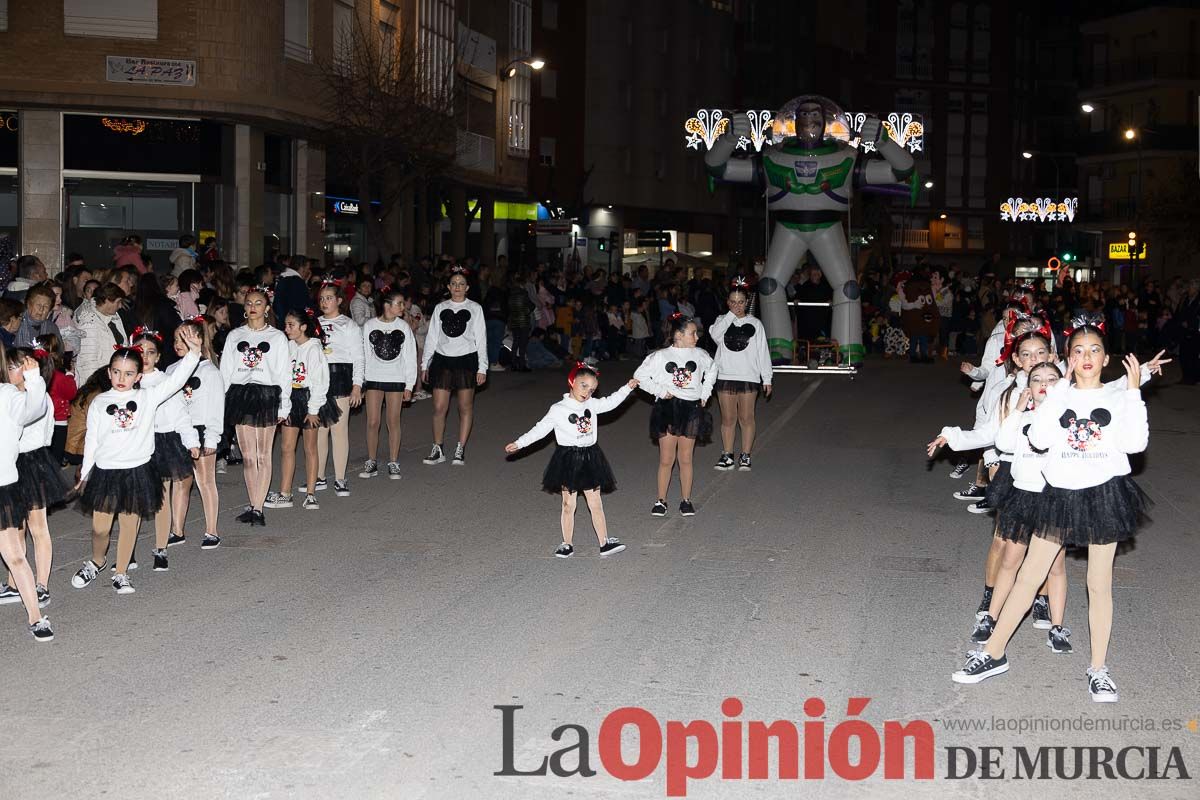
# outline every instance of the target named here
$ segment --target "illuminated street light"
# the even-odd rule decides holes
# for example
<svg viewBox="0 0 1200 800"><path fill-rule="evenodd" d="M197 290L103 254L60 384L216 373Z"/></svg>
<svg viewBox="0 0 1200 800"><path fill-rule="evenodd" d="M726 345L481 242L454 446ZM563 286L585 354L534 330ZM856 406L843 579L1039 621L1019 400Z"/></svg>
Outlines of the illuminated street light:
<svg viewBox="0 0 1200 800"><path fill-rule="evenodd" d="M1029 151L1022 151L1021 155L1025 159L1032 159L1034 154Z"/></svg>
<svg viewBox="0 0 1200 800"><path fill-rule="evenodd" d="M1095 105L1086 102L1081 104L1081 110L1085 113L1091 114L1095 109Z"/></svg>
<svg viewBox="0 0 1200 800"><path fill-rule="evenodd" d="M538 56L531 58L521 58L515 59L507 64L501 72L502 80L506 80L515 77L519 65L524 64L534 70L540 70L546 65L546 61Z"/></svg>
<svg viewBox="0 0 1200 800"><path fill-rule="evenodd" d="M1132 140L1136 138L1137 134L1134 128L1129 128L1124 131L1124 136L1126 140Z"/></svg>
<svg viewBox="0 0 1200 800"><path fill-rule="evenodd" d="M927 180L924 185L926 189L932 189L934 186L934 182L931 180Z"/></svg>
<svg viewBox="0 0 1200 800"><path fill-rule="evenodd" d="M939 218L942 220L948 219L947 218L947 214L943 213L941 213Z"/></svg>

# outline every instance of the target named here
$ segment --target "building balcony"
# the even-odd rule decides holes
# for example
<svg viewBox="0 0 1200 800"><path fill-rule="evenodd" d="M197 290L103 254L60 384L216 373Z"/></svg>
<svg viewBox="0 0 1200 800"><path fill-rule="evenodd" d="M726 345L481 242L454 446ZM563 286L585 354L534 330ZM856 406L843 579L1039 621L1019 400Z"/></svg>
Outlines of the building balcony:
<svg viewBox="0 0 1200 800"><path fill-rule="evenodd" d="M494 175L496 170L496 143L494 138L466 131L460 130L457 133L457 142L455 164L463 169Z"/></svg>
<svg viewBox="0 0 1200 800"><path fill-rule="evenodd" d="M891 235L891 246L895 248L904 248L925 249L929 249L929 230L903 229L905 230L893 229Z"/></svg>
<svg viewBox="0 0 1200 800"><path fill-rule="evenodd" d="M1185 54L1155 54L1094 65L1089 69L1085 68L1080 78L1080 87L1088 89L1098 89L1126 83L1149 82L1168 80L1192 80L1197 67L1195 59Z"/></svg>

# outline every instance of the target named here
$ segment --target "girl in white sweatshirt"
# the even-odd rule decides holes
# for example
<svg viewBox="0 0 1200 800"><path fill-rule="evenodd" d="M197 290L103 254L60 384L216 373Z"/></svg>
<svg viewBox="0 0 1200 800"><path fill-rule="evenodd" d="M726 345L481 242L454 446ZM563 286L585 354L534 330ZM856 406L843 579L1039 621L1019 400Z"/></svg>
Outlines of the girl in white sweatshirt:
<svg viewBox="0 0 1200 800"><path fill-rule="evenodd" d="M453 267L448 284L450 299L439 303L432 312L422 358L422 382L430 385L433 396L433 443L430 454L423 462L428 465L444 463L443 441L451 394L455 395L459 416L459 435L452 462L458 467L465 463L465 446L472 430L475 389L486 381L488 370L486 326L481 305L467 298L469 272L463 267Z"/></svg>
<svg viewBox="0 0 1200 800"><path fill-rule="evenodd" d="M730 312L716 319L709 332L717 347L715 360L717 375L715 386L721 412L722 454L714 468L725 471L734 469L733 446L735 429L740 423L742 450L735 466L741 471L751 470L751 451L756 433L755 404L760 391L769 398L772 392L772 365L764 327L759 320L749 314L749 284L743 276L735 278L727 301Z"/></svg>
<svg viewBox="0 0 1200 800"><path fill-rule="evenodd" d="M34 575L25 556L23 530L28 514L27 500L18 483L17 461L19 452L19 442L23 428L48 413L47 388L38 363L28 356L18 363L9 363L3 348L0 348L0 556L8 566L26 611L30 631L36 641L51 641L54 635L48 619L41 614ZM20 372L24 387L23 391L12 383L13 372Z"/></svg>
<svg viewBox="0 0 1200 800"><path fill-rule="evenodd" d="M696 512L691 500L693 476L693 451L697 442L706 443L712 436L712 415L704 408L711 395L717 376L713 361L707 352L697 347L699 323L677 312L668 319L668 346L649 354L633 375L639 382L641 389L657 398L650 416L650 436L659 445L659 462L657 480L658 497L650 512L654 516L666 516L666 499L675 463L679 464L682 499L679 508L681 516L692 516Z"/></svg>
<svg viewBox="0 0 1200 800"><path fill-rule="evenodd" d="M182 541L174 532L173 521L179 515L176 507L185 504L183 492L190 487L193 470L192 454L198 452L199 441L181 392L176 392L159 405L154 416L154 447L152 462L162 481L163 502L155 515L154 571L168 571L168 562L166 553L170 538ZM162 337L158 332L139 326L131 334L131 344L141 350L144 371L140 384L142 388L151 388L167 379L167 374L156 368L161 356Z"/></svg>
<svg viewBox="0 0 1200 800"><path fill-rule="evenodd" d="M338 420L330 427L320 427L317 432L317 457L318 475L316 487L319 491L327 487L326 465L332 439L335 494L341 497L350 496L350 490L346 478L349 450L349 419L351 410L363 405L364 355L362 328L358 322L342 312L345 302L345 294L340 281L323 282L318 294L318 303L321 313L318 321L326 336L325 352L330 374L329 395L335 402L340 412Z"/></svg>
<svg viewBox="0 0 1200 800"><path fill-rule="evenodd" d="M953 675L955 682L974 683L1009 670L1004 650L1054 559L1065 545L1087 547L1091 665L1087 671L1089 695L1095 702L1117 702L1119 693L1105 663L1112 623L1112 569L1117 543L1134 536L1147 506L1144 495L1130 476L1129 454L1143 451L1148 443L1148 424L1145 405L1140 395L1141 367L1134 355L1125 356L1126 385L1108 387L1101 382L1101 369L1108 363L1102 319L1085 316L1076 319L1067 340L1069 381L1059 381L1036 411L1027 434L1031 447L1047 452L1042 472L1047 484L1037 526L1014 586L985 650L971 652L964 667Z"/></svg>
<svg viewBox="0 0 1200 800"><path fill-rule="evenodd" d="M234 427L244 462L244 477L249 502L237 520L252 525L266 526L262 509L268 492L272 474L272 451L275 429L291 412L291 360L288 350L288 340L281 331L272 326L271 300L273 292L260 286L247 292L244 301L246 324L229 333L222 352L220 368L226 389L225 422Z"/></svg>
<svg viewBox="0 0 1200 800"><path fill-rule="evenodd" d="M404 403L411 400L417 379L417 361L416 336L405 318L407 297L404 289L385 287L379 296L381 313L367 322L363 329L362 349L364 353L367 427L367 458L359 477L370 478L378 475L378 443L383 413L386 405L389 458L386 466L389 479L398 480L401 476L398 460L401 441L401 419Z"/></svg>
<svg viewBox="0 0 1200 800"><path fill-rule="evenodd" d="M607 460L597 443L599 415L617 408L639 384L634 378L612 395L602 398L594 398L599 376L598 371L580 362L568 374L569 390L532 429L504 448L509 455L538 441L553 430L556 438L556 448L543 474L543 490L562 497L561 529L562 542L555 551L555 557L566 558L574 554L573 541L574 518L578 493L583 492L603 556L623 551L626 547L617 538L608 536L601 495L615 490L615 479Z"/></svg>
<svg viewBox="0 0 1200 800"><path fill-rule="evenodd" d="M306 471L306 497L303 504L305 510L319 510L319 503L315 495L317 472L317 429L335 423L341 414L336 401L328 397L329 371L324 352L323 332L312 309L300 311L294 310L287 313L284 331L289 340L288 346L292 364L291 400L292 408L281 425L281 478L279 491L268 495L264 506L274 508L289 508L294 505L291 490L295 470L297 441L302 437Z"/></svg>
<svg viewBox="0 0 1200 800"><path fill-rule="evenodd" d="M224 424L225 386L212 345L212 331L216 323L202 316L184 321L176 330L174 347L177 357L186 354L188 348L181 332L186 328L201 338L201 361L180 392L199 440L199 448L193 452L194 474L204 509L206 532L200 546L202 550L211 550L219 546L221 540L217 530L219 498L216 480L216 454L220 445ZM168 546L184 543L186 537L185 526L189 503L192 477L186 477L180 483L182 487L180 494L173 502L175 533L168 538ZM177 361L165 370L169 376L179 368L181 362Z"/></svg>
<svg viewBox="0 0 1200 800"><path fill-rule="evenodd" d="M156 515L163 503L162 479L153 461L155 442L155 412L160 405L180 390L199 361L200 342L194 333L184 333L188 352L175 372L152 387L140 387L144 366L139 348L118 348L110 360L109 373L112 389L96 396L89 405L80 485L82 509L93 517L92 556L71 580L74 588L83 588L91 584L105 564L113 522L118 521L119 531L117 564L112 586L120 595L134 592L127 575L141 519Z"/></svg>

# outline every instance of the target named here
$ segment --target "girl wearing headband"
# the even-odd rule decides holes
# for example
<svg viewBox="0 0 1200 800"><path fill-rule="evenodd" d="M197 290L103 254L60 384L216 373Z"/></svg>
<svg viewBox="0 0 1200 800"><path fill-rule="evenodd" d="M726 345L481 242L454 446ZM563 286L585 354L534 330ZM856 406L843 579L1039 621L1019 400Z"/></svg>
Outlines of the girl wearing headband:
<svg viewBox="0 0 1200 800"><path fill-rule="evenodd" d="M535 443L553 430L556 440L556 448L543 474L542 487L546 492L562 495L561 523L562 542L554 552L555 557L568 558L574 553L573 532L578 493L582 492L591 514L601 557L625 550L625 545L614 537L609 537L601 495L615 490L615 479L607 460L597 443L599 415L617 408L638 385L637 379L630 380L612 395L602 398L593 396L598 386L599 371L579 361L568 375L569 390L532 429L504 448L510 455Z"/></svg>
<svg viewBox="0 0 1200 800"><path fill-rule="evenodd" d="M760 391L768 398L772 392L772 366L764 328L760 321L749 313L749 284L743 276L733 280L727 302L730 311L716 320L708 333L718 346L715 359L717 375L715 386L721 412L722 454L714 468L725 471L734 469L733 446L735 429L741 425L741 452L735 466L741 471L751 470L751 451L755 436L755 402Z"/></svg>
<svg viewBox="0 0 1200 800"><path fill-rule="evenodd" d="M659 446L659 460L657 476L657 499L650 512L654 516L665 516L667 512L666 498L675 464L679 464L681 499L679 510L682 517L696 514L691 498L693 475L693 451L697 442L706 443L712 436L712 416L704 407L711 395L717 375L712 358L698 346L699 322L676 311L667 321L669 329L667 346L650 354L637 369L634 376L643 390L656 398L650 418L650 436Z"/></svg>

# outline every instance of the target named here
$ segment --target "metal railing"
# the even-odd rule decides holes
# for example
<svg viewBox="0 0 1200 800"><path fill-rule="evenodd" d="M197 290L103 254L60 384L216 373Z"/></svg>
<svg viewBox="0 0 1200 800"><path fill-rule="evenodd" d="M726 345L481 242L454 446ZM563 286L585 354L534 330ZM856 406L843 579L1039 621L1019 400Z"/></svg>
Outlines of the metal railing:
<svg viewBox="0 0 1200 800"><path fill-rule="evenodd" d="M495 138L460 130L457 132L456 165L465 169L492 174L496 173Z"/></svg>

